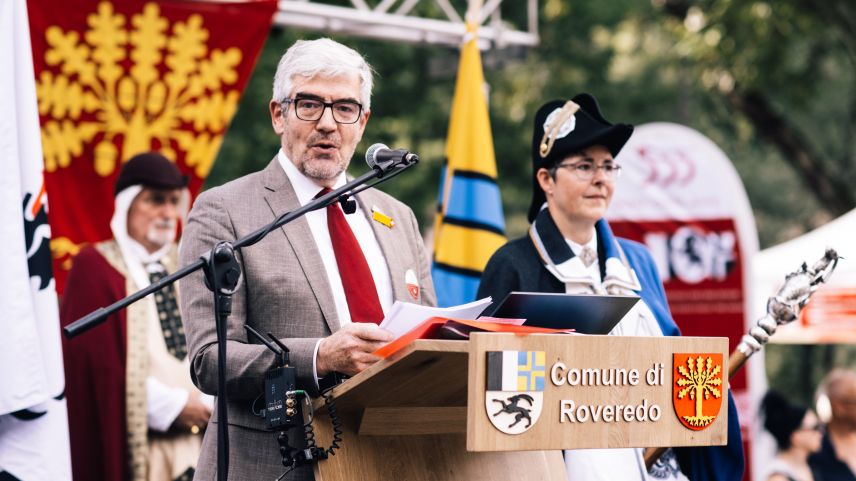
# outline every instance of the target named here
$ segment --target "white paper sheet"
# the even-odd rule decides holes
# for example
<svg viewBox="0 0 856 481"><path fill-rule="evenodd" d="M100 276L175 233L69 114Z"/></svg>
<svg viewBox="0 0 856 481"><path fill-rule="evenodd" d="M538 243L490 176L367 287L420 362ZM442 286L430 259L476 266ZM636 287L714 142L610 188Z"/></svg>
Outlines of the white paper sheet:
<svg viewBox="0 0 856 481"><path fill-rule="evenodd" d="M393 305L379 326L392 332L397 338L408 332L426 320L433 317L440 317L470 320L475 320L492 302L491 296L486 298L462 305L443 308L432 307L397 301Z"/></svg>

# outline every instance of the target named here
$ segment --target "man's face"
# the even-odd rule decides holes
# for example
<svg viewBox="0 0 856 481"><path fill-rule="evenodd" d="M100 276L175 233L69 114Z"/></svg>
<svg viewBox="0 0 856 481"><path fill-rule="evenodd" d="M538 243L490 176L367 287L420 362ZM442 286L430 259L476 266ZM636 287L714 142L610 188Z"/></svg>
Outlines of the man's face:
<svg viewBox="0 0 856 481"><path fill-rule="evenodd" d="M852 430L856 431L856 376L849 376L847 379L840 381L834 393L830 393L830 400L834 419L841 424L847 424Z"/></svg>
<svg viewBox="0 0 856 481"><path fill-rule="evenodd" d="M335 121L330 108L325 108L322 117L315 121L306 121L296 117L294 104L282 104L282 99L273 99L270 104L270 111L274 130L280 137L283 151L300 172L323 186L332 187L338 177L348 166L355 149L361 138L370 113L365 110L355 124L340 124ZM329 103L343 100L360 102L360 81L357 74L332 77L317 76L308 78L298 76L293 78L293 88L290 94L292 99L309 98Z"/></svg>
<svg viewBox="0 0 856 481"><path fill-rule="evenodd" d="M154 252L174 240L179 216L178 206L181 198L181 189L165 189L143 188L133 201L129 209L127 221L127 228L129 236L142 245L150 252Z"/></svg>

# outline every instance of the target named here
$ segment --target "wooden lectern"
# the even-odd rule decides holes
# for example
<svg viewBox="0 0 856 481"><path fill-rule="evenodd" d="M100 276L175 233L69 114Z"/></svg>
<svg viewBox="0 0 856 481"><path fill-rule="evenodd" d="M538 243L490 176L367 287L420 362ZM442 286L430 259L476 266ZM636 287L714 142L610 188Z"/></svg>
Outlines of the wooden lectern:
<svg viewBox="0 0 856 481"><path fill-rule="evenodd" d="M316 481L373 480L531 480L566 481L561 449L588 448L725 445L727 437L727 375L727 338L691 338L685 337L633 338L612 336L528 335L474 333L469 341L418 340L332 390L344 433L341 447L335 455L314 465ZM498 413L509 404L507 392L494 391L497 382L518 382L510 378L509 369L529 376L518 385L520 392L532 391L541 409L537 416L533 411L529 428L517 435L501 432L517 418ZM672 399L676 377L684 377L672 363L677 354L692 354L691 366L682 365L682 373L707 370L709 386L690 385L684 396L691 403L689 418L709 425L689 429L678 417ZM323 400L315 400L315 433L318 446L329 446L333 435ZM697 401L706 388L711 399L718 390L721 404ZM532 407L530 402L518 400L520 406ZM505 365L500 376L497 362Z"/></svg>

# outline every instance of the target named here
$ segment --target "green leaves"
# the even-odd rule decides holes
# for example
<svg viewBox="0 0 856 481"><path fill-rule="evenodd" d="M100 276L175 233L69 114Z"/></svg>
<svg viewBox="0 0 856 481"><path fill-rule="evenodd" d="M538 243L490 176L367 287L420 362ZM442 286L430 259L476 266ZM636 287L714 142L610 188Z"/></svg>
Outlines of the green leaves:
<svg viewBox="0 0 856 481"><path fill-rule="evenodd" d="M544 102L589 91L597 97L608 120L639 124L657 121L681 122L711 138L727 153L741 175L754 208L762 247L787 240L856 205L856 145L851 140L856 132L856 3L846 0L815 1L683 0L580 2L539 1L539 46L531 49L511 48L483 52L496 157L509 237L517 237L529 226L524 217L531 193L531 125L534 112ZM424 230L432 222L445 146L458 52L448 47L334 37L364 54L377 72L370 119L360 149L376 142L408 147L420 154L421 166L381 187L412 206ZM278 149L280 142L271 129L268 108L273 74L280 56L297 38L317 38L325 34L273 29L206 185L215 185L263 167ZM520 28L525 25L525 2L504 2L502 19ZM364 172L358 151L350 169L354 173Z"/></svg>

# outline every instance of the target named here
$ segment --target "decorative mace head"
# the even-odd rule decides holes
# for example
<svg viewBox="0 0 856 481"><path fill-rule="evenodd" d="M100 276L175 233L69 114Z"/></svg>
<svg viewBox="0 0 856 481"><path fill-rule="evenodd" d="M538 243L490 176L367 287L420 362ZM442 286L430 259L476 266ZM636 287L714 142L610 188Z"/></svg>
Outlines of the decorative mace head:
<svg viewBox="0 0 856 481"><path fill-rule="evenodd" d="M828 248L823 257L810 268L804 262L799 269L787 275L784 283L777 293L767 301L767 314L757 321L756 325L750 329L749 333L743 337L737 349L747 357L761 349L775 332L778 326L789 323L797 319L801 310L807 303L811 295L818 289L820 285L826 282L836 267L840 257L834 249Z"/></svg>
<svg viewBox="0 0 856 481"><path fill-rule="evenodd" d="M826 282L835 268L840 257L834 249L828 248L823 256L810 269L805 262L798 270L787 275L783 285L775 296L769 299L767 307L768 314L780 325L795 321L800 311L807 303L813 292L817 290L820 285Z"/></svg>

